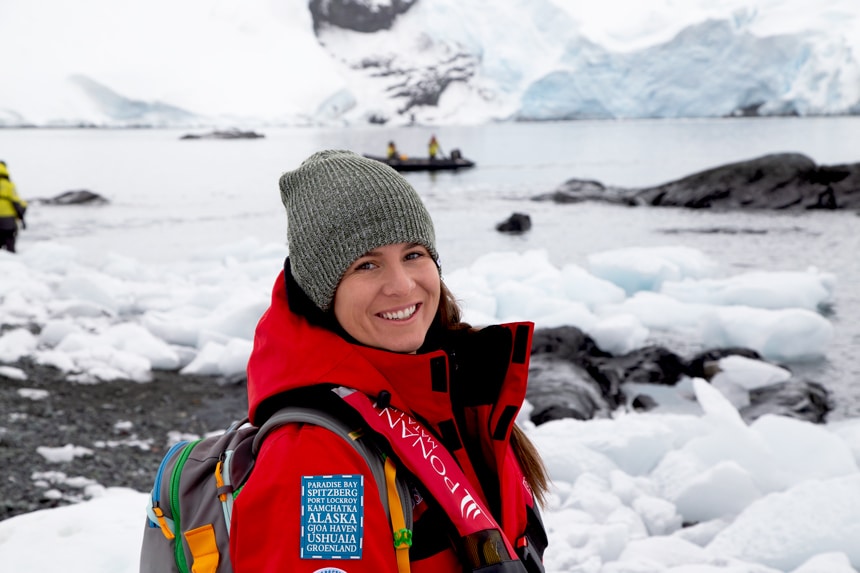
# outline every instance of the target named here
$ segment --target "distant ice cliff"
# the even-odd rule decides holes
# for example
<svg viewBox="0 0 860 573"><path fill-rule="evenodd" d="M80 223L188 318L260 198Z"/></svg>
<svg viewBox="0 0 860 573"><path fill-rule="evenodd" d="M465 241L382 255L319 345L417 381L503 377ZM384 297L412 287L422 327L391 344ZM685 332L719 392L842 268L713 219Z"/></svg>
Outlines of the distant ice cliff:
<svg viewBox="0 0 860 573"><path fill-rule="evenodd" d="M0 20L0 49L5 55L3 88L0 92L0 126L243 126L376 123L475 124L489 121L860 114L860 4L846 0L736 0L718 3L690 0L681 7L665 0L608 0L597 5L549 0L501 0L488 4L455 0L249 0L239 4L186 0L179 9L171 0L150 0L144 12L107 0L80 0L73 9L60 0L6 0Z"/></svg>

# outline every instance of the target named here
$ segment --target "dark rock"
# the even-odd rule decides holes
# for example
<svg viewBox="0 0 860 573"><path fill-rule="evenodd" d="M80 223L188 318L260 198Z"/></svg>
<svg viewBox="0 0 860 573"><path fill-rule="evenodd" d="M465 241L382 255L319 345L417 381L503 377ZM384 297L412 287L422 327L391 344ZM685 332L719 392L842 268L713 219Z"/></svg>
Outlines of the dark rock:
<svg viewBox="0 0 860 573"><path fill-rule="evenodd" d="M717 362L719 359L730 356L739 356L752 359L762 360L761 355L752 349L733 347L706 350L696 355L688 362L687 372L689 376L703 378L708 380L716 373L710 370L709 364Z"/></svg>
<svg viewBox="0 0 860 573"><path fill-rule="evenodd" d="M728 114L729 117L760 117L759 109L764 105L765 101L759 101L747 105L741 106L731 112L733 113Z"/></svg>
<svg viewBox="0 0 860 573"><path fill-rule="evenodd" d="M744 348L720 348L703 351L688 360L660 346L647 346L620 356L614 356L599 349L591 338L575 326L536 330L533 337L530 380L527 396L534 407L531 418L536 424L562 417L585 419L608 416L618 408L627 407L625 384L674 386L682 377L696 377L710 380L720 371L719 359L729 356L740 356L751 359L763 360L757 352ZM817 423L823 422L832 406L829 393L822 385L792 377L787 381L749 392L749 405L741 410L742 416L749 421L768 413L783 414ZM653 397L641 392L629 404L634 410L650 410L658 405Z"/></svg>
<svg viewBox="0 0 860 573"><path fill-rule="evenodd" d="M664 348L654 346L650 346L630 352L624 355L589 359L584 366L586 370L599 385L608 404L614 409L626 404L626 396L623 390L623 383L674 385L686 370L686 365L680 357Z"/></svg>
<svg viewBox="0 0 860 573"><path fill-rule="evenodd" d="M589 370L592 359L610 358L610 354L599 349L593 340L580 329L572 326L537 329L533 334L528 391L527 396L534 408L529 418L536 424L569 416L577 419L589 419L597 414L604 417L625 400L619 388L604 387L600 384L606 380L597 380Z"/></svg>
<svg viewBox="0 0 860 573"><path fill-rule="evenodd" d="M504 221L496 225L496 230L500 232L516 234L525 232L531 229L532 223L529 214L516 212Z"/></svg>
<svg viewBox="0 0 860 573"><path fill-rule="evenodd" d="M860 209L860 163L829 166L819 166L807 156L796 153L779 153L724 165L692 174L683 178L653 187L639 188L606 187L601 182L572 179L553 192L536 196L534 200L550 200L562 203L590 200L603 201L628 205L642 205L692 208L795 210L818 209Z"/></svg>
<svg viewBox="0 0 860 573"><path fill-rule="evenodd" d="M584 363L588 357L611 357L610 353L600 350L592 338L587 335L579 328L572 326L562 326L560 327L538 329L534 332L532 342L532 356L543 354L551 354L555 357L577 363Z"/></svg>
<svg viewBox="0 0 860 573"><path fill-rule="evenodd" d="M659 229L658 231L665 234L675 235L686 234L712 234L741 235L763 235L768 234L768 230L764 229L724 226L716 226L714 227L690 228L675 228Z"/></svg>
<svg viewBox="0 0 860 573"><path fill-rule="evenodd" d="M251 139L264 138L264 135L251 131L244 131L236 129L231 129L229 130L218 130L203 134L186 134L180 137L181 140L214 139Z"/></svg>
<svg viewBox="0 0 860 573"><path fill-rule="evenodd" d="M653 205L698 208L721 207L726 208L763 208L782 209L801 205L809 192L801 182L808 174L816 169L816 165L809 157L799 154L773 154L751 160L728 164L704 171L655 187L644 189L636 194L645 204ZM812 194L817 198L819 190Z"/></svg>
<svg viewBox="0 0 860 573"><path fill-rule="evenodd" d="M313 20L314 30L318 31L326 25L364 33L372 33L382 30L389 30L397 16L407 12L418 0L391 0L390 3L368 2L353 0L311 0L308 5Z"/></svg>
<svg viewBox="0 0 860 573"><path fill-rule="evenodd" d="M222 384L217 378L183 375L174 372L154 371L152 381L148 383L120 380L91 384L72 383L60 370L23 360L11 365L21 369L28 375L26 380L9 379L0 375L0 463L4 477L0 482L0 520L39 509L72 503L81 497L81 488L59 481L48 486L62 492L62 499L48 500L43 496L47 488L36 484L32 474L36 472L61 472L70 478L78 476L92 480L106 487L129 487L139 491L151 490L154 474L168 445L169 432L178 432L199 435L224 428L247 415L247 397L245 384ZM50 462L36 452L38 446L60 447L70 443L93 450L93 455L58 463ZM44 389L49 395L41 400L28 399L17 393L20 388ZM116 426L119 421L131 422L131 427L119 433Z"/></svg>
<svg viewBox="0 0 860 573"><path fill-rule="evenodd" d="M811 381L793 379L757 389L750 392L751 404L740 410L740 414L748 423L766 414L772 414L786 416L816 423L825 423L828 412L833 408L830 394L821 384Z"/></svg>
<svg viewBox="0 0 860 573"><path fill-rule="evenodd" d="M333 58L360 72L396 105L395 114L409 118L410 124L415 124L414 109L427 106L435 107L448 87L456 83L467 83L475 76L481 65L480 55L473 53L454 41L422 36L412 39L411 45L402 45L399 50L385 51L371 56L331 50ZM384 2L368 2L360 0L311 0L309 4L315 31L322 46L326 48L328 35L341 33L346 30L362 33L371 33L390 29L398 17L412 8L418 0L388 0ZM392 119L392 114L384 111L374 111L366 116L369 123L384 123ZM421 52L420 62L409 55ZM337 110L328 108L335 115L339 115Z"/></svg>
<svg viewBox="0 0 860 573"><path fill-rule="evenodd" d="M649 411L655 408L659 405L654 398L648 395L637 395L631 402L631 407L636 411Z"/></svg>
<svg viewBox="0 0 860 573"><path fill-rule="evenodd" d="M88 190L70 190L62 193L52 198L38 198L33 200L34 202L49 205L101 205L110 202L105 198L98 194Z"/></svg>
<svg viewBox="0 0 860 573"><path fill-rule="evenodd" d="M372 72L374 76L390 76L391 82L386 91L391 98L404 102L398 109L399 114L411 113L412 108L424 106L437 106L442 94L453 83L467 83L475 74L480 62L474 55L463 53L455 53L445 58L423 67L416 67L411 64L405 68L393 60L363 62L362 67L369 68L379 68Z"/></svg>
<svg viewBox="0 0 860 573"><path fill-rule="evenodd" d="M529 373L530 382L526 396L533 407L530 418L537 425L556 419L569 418L585 420L597 417L609 417L610 407L602 395L601 389L594 379L582 368L574 363L557 358L547 354L532 357Z"/></svg>
<svg viewBox="0 0 860 573"><path fill-rule="evenodd" d="M703 172L669 183L637 193L637 198L649 204L691 207L697 208L708 207L727 209L853 209L860 208L860 164L828 166L818 166L808 157L798 154L774 154L747 161L730 164Z"/></svg>
<svg viewBox="0 0 860 573"><path fill-rule="evenodd" d="M551 403L546 406L541 408L536 408L530 416L530 420L536 425L540 425L547 422L569 418L580 420L585 420L590 419L590 416L587 417L578 409L554 403Z"/></svg>
<svg viewBox="0 0 860 573"><path fill-rule="evenodd" d="M613 381L610 386L620 385L623 381L643 384L647 383L665 385L675 385L681 376L687 374L687 368L686 361L676 354L663 347L653 345L637 349L623 355L606 358L593 359L591 362L593 366L593 375Z"/></svg>
<svg viewBox="0 0 860 573"><path fill-rule="evenodd" d="M561 204L576 203L586 201L595 201L626 205L635 205L636 201L630 190L619 187L608 187L598 181L592 180L571 179L552 192L534 196L531 200L540 201L553 201Z"/></svg>
<svg viewBox="0 0 860 573"><path fill-rule="evenodd" d="M812 209L822 209L833 210L838 208L838 203L832 187L828 186L825 190L819 194L816 203L808 208Z"/></svg>

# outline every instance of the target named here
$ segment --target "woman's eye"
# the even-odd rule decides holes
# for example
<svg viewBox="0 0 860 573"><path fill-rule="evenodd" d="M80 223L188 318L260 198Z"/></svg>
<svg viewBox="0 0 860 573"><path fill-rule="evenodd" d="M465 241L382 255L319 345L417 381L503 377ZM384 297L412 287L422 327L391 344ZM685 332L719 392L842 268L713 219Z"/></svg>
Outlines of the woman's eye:
<svg viewBox="0 0 860 573"><path fill-rule="evenodd" d="M357 271L364 270L371 270L375 265L371 262L367 261L359 264L355 266L355 270Z"/></svg>
<svg viewBox="0 0 860 573"><path fill-rule="evenodd" d="M420 251L414 251L416 252L411 252L406 255L405 259L408 260L414 260L424 256L424 253Z"/></svg>

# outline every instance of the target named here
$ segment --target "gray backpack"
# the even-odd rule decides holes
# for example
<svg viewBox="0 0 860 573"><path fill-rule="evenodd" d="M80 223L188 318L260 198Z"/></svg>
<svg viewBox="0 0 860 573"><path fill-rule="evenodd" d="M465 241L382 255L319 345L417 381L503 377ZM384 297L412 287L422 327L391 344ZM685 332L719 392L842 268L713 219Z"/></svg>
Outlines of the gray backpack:
<svg viewBox="0 0 860 573"><path fill-rule="evenodd" d="M324 411L305 407L287 407L280 410L259 428L247 424L247 419L234 424L222 434L200 440L177 443L166 453L158 469L151 494L141 551L140 573L231 573L232 567L229 552L229 538L233 501L253 470L255 457L265 436L277 427L291 423L313 424L330 430L351 444L367 462L377 484L381 500L391 523L400 525L400 531L407 534L411 545L412 509L408 486L402 476L395 478L400 507L390 508L384 465L384 452L360 429L350 428L343 421ZM394 537L399 533L395 524Z"/></svg>

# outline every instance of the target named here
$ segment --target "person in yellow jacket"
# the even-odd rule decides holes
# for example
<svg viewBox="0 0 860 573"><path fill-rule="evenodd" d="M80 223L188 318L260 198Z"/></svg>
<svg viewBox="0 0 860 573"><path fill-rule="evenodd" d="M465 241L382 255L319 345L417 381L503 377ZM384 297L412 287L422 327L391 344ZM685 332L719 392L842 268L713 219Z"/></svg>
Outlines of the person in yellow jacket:
<svg viewBox="0 0 860 573"><path fill-rule="evenodd" d="M435 136L436 135L432 135L430 140L428 144L428 153L430 160L435 160L440 152L440 147Z"/></svg>
<svg viewBox="0 0 860 573"><path fill-rule="evenodd" d="M403 159L396 147L394 141L389 141L387 148L386 155L389 160L394 159L400 160Z"/></svg>
<svg viewBox="0 0 860 573"><path fill-rule="evenodd" d="M10 252L14 253L19 223L25 228L24 215L28 204L18 196L15 185L10 179L6 162L0 161L0 249L5 248Z"/></svg>

